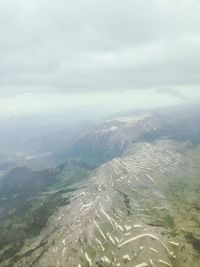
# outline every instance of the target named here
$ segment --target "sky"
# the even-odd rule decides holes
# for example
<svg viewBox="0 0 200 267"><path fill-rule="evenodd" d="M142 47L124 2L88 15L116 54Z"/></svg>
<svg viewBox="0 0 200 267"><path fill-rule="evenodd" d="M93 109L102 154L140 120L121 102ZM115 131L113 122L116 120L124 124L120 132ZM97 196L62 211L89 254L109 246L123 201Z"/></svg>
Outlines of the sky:
<svg viewBox="0 0 200 267"><path fill-rule="evenodd" d="M157 107L183 103L189 103L200 100L200 0L72 0L0 0L0 116L25 113L60 112L79 107L101 107L113 111L121 109Z"/></svg>

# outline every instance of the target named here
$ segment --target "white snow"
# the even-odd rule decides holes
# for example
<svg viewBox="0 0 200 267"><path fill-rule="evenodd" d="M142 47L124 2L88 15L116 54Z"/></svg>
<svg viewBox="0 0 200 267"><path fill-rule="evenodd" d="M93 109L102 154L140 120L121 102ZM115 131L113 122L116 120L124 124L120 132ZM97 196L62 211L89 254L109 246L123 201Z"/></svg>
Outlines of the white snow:
<svg viewBox="0 0 200 267"><path fill-rule="evenodd" d="M147 174L145 174L148 179L155 184L156 184L155 180L149 175Z"/></svg>
<svg viewBox="0 0 200 267"><path fill-rule="evenodd" d="M86 251L85 253L85 257L87 261L89 264L89 266L92 266L92 262L87 253Z"/></svg>
<svg viewBox="0 0 200 267"><path fill-rule="evenodd" d="M173 255L173 251L172 253L167 246L156 236L152 234L148 233L144 234L141 234L131 238L127 240L120 244L119 243L119 248L120 248L125 245L132 242L144 237L149 237L154 239L158 241L164 246L168 253L168 254Z"/></svg>
<svg viewBox="0 0 200 267"><path fill-rule="evenodd" d="M137 267L144 267L149 265L145 262L142 263L134 266Z"/></svg>
<svg viewBox="0 0 200 267"><path fill-rule="evenodd" d="M151 258L149 260L151 265L154 267L156 267Z"/></svg>
<svg viewBox="0 0 200 267"><path fill-rule="evenodd" d="M158 251L156 249L152 248L150 248L150 250L156 253L158 253Z"/></svg>
<svg viewBox="0 0 200 267"><path fill-rule="evenodd" d="M99 226L96 222L97 221L93 220L94 223L99 230L104 239L106 239L106 237Z"/></svg>
<svg viewBox="0 0 200 267"><path fill-rule="evenodd" d="M180 244L181 243L177 243L173 241L169 241L169 243L175 246L179 246Z"/></svg>
<svg viewBox="0 0 200 267"><path fill-rule="evenodd" d="M107 235L109 239L112 243L114 245L116 245L114 240L108 231Z"/></svg>
<svg viewBox="0 0 200 267"><path fill-rule="evenodd" d="M111 263L110 259L105 256L101 258L102 261L109 264Z"/></svg>
<svg viewBox="0 0 200 267"><path fill-rule="evenodd" d="M121 258L124 260L132 261L131 260L131 259L129 255L127 255L129 254L125 255Z"/></svg>
<svg viewBox="0 0 200 267"><path fill-rule="evenodd" d="M136 224L132 227L137 228L142 228L142 225Z"/></svg>
<svg viewBox="0 0 200 267"><path fill-rule="evenodd" d="M125 229L128 231L132 229L132 227L128 225L125 225Z"/></svg>
<svg viewBox="0 0 200 267"><path fill-rule="evenodd" d="M172 267L172 265L160 259L159 261L158 259L159 262L164 264L169 267Z"/></svg>

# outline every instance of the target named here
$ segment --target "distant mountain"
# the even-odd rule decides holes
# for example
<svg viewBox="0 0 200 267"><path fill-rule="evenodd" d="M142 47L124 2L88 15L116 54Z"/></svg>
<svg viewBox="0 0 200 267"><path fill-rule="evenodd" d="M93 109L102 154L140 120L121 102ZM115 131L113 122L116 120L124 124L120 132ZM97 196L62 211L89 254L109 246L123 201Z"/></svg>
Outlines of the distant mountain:
<svg viewBox="0 0 200 267"><path fill-rule="evenodd" d="M72 118L67 117L65 114L61 116L51 114L44 116L20 116L5 118L0 118L0 172L5 173L15 167L20 167L25 166L34 169L43 169L53 167L55 167L61 163L60 161L56 161L50 156L65 147L66 148L77 134L84 130L92 124L92 121L76 119L74 122Z"/></svg>
<svg viewBox="0 0 200 267"><path fill-rule="evenodd" d="M179 108L158 109L145 112L139 112L129 113L128 115L122 114L118 117L106 120L95 124L80 133L77 133L69 145L51 156L54 161L61 162L73 158L82 160L92 165L97 166L115 157L123 154L133 143L142 142L150 142L161 138L186 141L188 140L195 143L200 141L200 115L199 106L188 106L184 107L180 106Z"/></svg>

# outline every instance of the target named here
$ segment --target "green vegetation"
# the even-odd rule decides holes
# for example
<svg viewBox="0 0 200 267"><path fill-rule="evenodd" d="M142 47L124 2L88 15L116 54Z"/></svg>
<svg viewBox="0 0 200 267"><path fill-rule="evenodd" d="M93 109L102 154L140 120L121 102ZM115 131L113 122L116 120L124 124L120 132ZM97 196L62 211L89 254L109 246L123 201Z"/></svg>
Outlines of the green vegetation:
<svg viewBox="0 0 200 267"><path fill-rule="evenodd" d="M39 235L41 231L46 225L49 218L58 207L64 205L68 205L70 202L70 192L76 190L76 184L85 179L87 179L88 173L87 166L80 163L80 162L75 161L66 163L54 170L48 170L40 172L36 172L26 169L17 169L8 174L0 183L0 205L1 209L0 220L0 262L5 264L1 266L11 266L18 258L17 254L24 244L25 240L33 237Z"/></svg>
<svg viewBox="0 0 200 267"><path fill-rule="evenodd" d="M194 248L194 249L198 251L199 254L200 252L200 238L195 238L192 233L187 233L186 236L187 239L189 243L190 242Z"/></svg>

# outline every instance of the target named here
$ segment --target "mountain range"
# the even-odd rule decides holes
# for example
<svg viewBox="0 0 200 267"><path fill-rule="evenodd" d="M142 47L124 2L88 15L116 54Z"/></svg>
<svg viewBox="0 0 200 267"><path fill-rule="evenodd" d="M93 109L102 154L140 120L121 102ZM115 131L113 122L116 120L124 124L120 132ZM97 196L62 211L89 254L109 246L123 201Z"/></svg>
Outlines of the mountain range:
<svg viewBox="0 0 200 267"><path fill-rule="evenodd" d="M14 166L5 168L0 180L0 266L5 267L15 266L20 267L34 266L43 267L57 266L80 267L133 266L137 267L150 266L198 267L200 260L200 205L199 201L200 193L200 113L199 105L174 107L143 111L132 111L110 117L100 121L87 123L81 127L74 127L72 132L63 130L59 136L58 145L50 145L57 137L45 138L46 133L40 138L29 139L23 148L26 153L26 158L24 166ZM44 155L42 164L37 164L40 159L33 147L42 148L37 150Z"/></svg>

